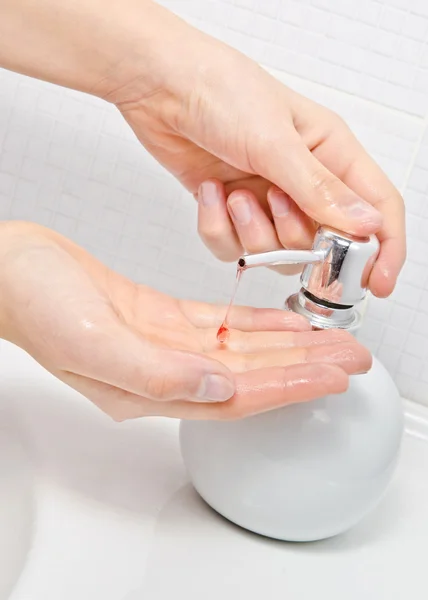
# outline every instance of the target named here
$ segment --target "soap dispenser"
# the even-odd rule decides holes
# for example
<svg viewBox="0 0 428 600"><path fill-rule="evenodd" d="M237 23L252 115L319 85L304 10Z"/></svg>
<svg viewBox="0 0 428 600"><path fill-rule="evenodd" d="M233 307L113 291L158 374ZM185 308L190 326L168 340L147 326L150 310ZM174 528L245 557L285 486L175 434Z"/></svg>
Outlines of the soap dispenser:
<svg viewBox="0 0 428 600"><path fill-rule="evenodd" d="M310 402L291 405L237 421L182 421L180 427L180 445L184 462L194 487L207 504L230 521L252 532L280 540L305 542L328 538L349 530L379 503L393 475L397 463L403 431L403 407L398 391L386 369L375 357L369 373L351 376L349 388L345 393L323 397ZM356 334L361 322L358 306L365 296L368 279L379 250L377 237L357 238L326 227L319 227L311 251L284 250L243 256L238 263L242 269L300 262L305 264L301 277L301 290L286 301L286 308L305 316L315 329L341 328Z"/></svg>

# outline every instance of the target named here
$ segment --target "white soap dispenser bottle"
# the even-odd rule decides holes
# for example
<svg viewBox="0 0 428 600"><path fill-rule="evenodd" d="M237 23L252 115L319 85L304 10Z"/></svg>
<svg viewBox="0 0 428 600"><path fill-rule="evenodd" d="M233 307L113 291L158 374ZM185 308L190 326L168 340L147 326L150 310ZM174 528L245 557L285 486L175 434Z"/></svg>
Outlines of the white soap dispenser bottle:
<svg viewBox="0 0 428 600"><path fill-rule="evenodd" d="M180 428L180 444L185 465L195 488L208 504L227 519L251 531L273 538L290 541L312 541L331 537L347 530L359 522L381 499L395 470L403 431L403 407L398 391L387 371L375 358L372 368L367 374L352 376L347 392L281 408L263 414L232 422L200 421L182 421ZM307 263L301 275L302 289L287 300L287 308L305 315L316 329L341 328L357 332L361 318L355 307L365 296L368 278L380 245L375 237L360 239L322 226L317 232L312 251L296 253L287 250L241 257L239 263L244 269L256 266L300 262Z"/></svg>

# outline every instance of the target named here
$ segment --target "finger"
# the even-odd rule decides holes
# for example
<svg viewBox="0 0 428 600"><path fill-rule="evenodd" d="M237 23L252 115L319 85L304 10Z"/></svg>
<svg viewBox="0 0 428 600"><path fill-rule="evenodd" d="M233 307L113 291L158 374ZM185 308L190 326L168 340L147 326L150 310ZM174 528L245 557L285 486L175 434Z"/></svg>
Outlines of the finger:
<svg viewBox="0 0 428 600"><path fill-rule="evenodd" d="M302 212L288 195L277 187L272 186L269 190L267 197L274 221L277 235L280 242L285 248L305 249L312 247L315 233L315 225L313 221Z"/></svg>
<svg viewBox="0 0 428 600"><path fill-rule="evenodd" d="M265 309L241 306L233 306L228 319L229 326L234 329L251 332L254 331L303 331L312 329L310 323L302 316L287 310L273 309ZM179 300L181 310L190 323L199 328L217 328L223 321L227 310L227 306L209 304L195 301Z"/></svg>
<svg viewBox="0 0 428 600"><path fill-rule="evenodd" d="M359 143L355 140L357 146L355 156L348 168L344 178L347 184L373 204L383 214L383 226L377 235L381 244L379 256L371 273L369 281L369 286L374 295L381 297L385 297L392 293L406 257L405 214L404 202L400 194L377 165L365 152Z"/></svg>
<svg viewBox="0 0 428 600"><path fill-rule="evenodd" d="M224 365L206 356L183 351L166 349L149 342L122 324L116 326L111 325L108 330L99 330L94 326L84 335L83 344L69 352L66 363L61 365L61 370L88 377L154 400L163 401L186 398L198 401L225 401L234 394L234 377Z"/></svg>
<svg viewBox="0 0 428 600"><path fill-rule="evenodd" d="M369 288L374 295L380 298L388 297L394 290L399 274L404 264L406 256L406 248L405 241L401 235L397 237L389 237L381 241L380 252L369 278Z"/></svg>
<svg viewBox="0 0 428 600"><path fill-rule="evenodd" d="M355 341L345 330L332 330L295 332L285 331L273 331L247 332L236 330L231 330L230 338L227 343L227 351L240 354L259 353L266 351L280 350L294 348L304 348L312 346L321 346L344 342L355 343ZM201 342L204 352L211 353L218 351L219 347L219 343L216 338L217 329L208 328L199 331Z"/></svg>
<svg viewBox="0 0 428 600"><path fill-rule="evenodd" d="M226 198L223 184L216 180L207 180L200 185L198 193L198 231L200 236L204 243L216 257L223 261L230 261L237 260L243 251L234 227L230 219L226 203Z"/></svg>
<svg viewBox="0 0 428 600"><path fill-rule="evenodd" d="M266 368L288 366L292 364L302 364L327 363L337 365L349 374L365 373L371 368L372 357L369 351L354 341L347 342L289 348L280 351L274 350L248 354L241 354L230 352L225 352L221 349L209 354L214 358L223 362L232 372L239 373L262 369Z"/></svg>
<svg viewBox="0 0 428 600"><path fill-rule="evenodd" d="M383 225L377 234L381 244L380 254L370 277L369 285L372 292L379 297L385 297L392 292L406 257L405 226L405 211L402 196L382 170L368 154L347 126L339 123L331 140L319 146L315 152L320 161L329 169L339 177L355 192L380 211L383 217Z"/></svg>
<svg viewBox="0 0 428 600"><path fill-rule="evenodd" d="M71 374L63 374L58 377L90 400L104 412L118 422L149 416L160 416L184 419L205 420L235 420L300 402L310 401L326 395L345 392L348 386L348 377L344 371L335 365L327 364L302 364L279 368L265 369L236 376L237 382L236 393L229 401L221 403L194 403L186 401L158 402L127 392L101 382Z"/></svg>
<svg viewBox="0 0 428 600"><path fill-rule="evenodd" d="M377 210L359 196L330 171L319 162L303 142L295 130L294 135L287 131L287 145L282 149L276 146L274 152L261 154L256 165L261 174L274 183L291 196L300 209L311 218L324 225L328 225L358 236L364 236L378 232L382 225L382 216Z"/></svg>
<svg viewBox="0 0 428 600"><path fill-rule="evenodd" d="M207 406L208 410L204 412L204 418L213 418L223 420L234 420L265 412L287 405L310 401L331 394L343 393L348 387L349 380L345 372L334 364L301 364L286 367L254 371L237 377L236 392L232 399L225 403ZM193 415L189 406L190 418L197 418L197 412L203 413L199 409ZM182 418L189 418L185 414Z"/></svg>
<svg viewBox="0 0 428 600"><path fill-rule="evenodd" d="M271 221L263 210L254 194L250 190L240 189L231 193L227 199L227 207L231 218L239 237L240 241L246 252L250 253L268 249L276 249L280 247L279 241L276 235L275 229Z"/></svg>
<svg viewBox="0 0 428 600"><path fill-rule="evenodd" d="M270 209L267 200L267 192L271 186L270 182L258 176L252 175L228 181L225 184L226 197L228 198L232 192L242 190L248 190L254 195L262 209L269 218L270 214Z"/></svg>
<svg viewBox="0 0 428 600"><path fill-rule="evenodd" d="M230 216L235 227L242 246L247 253L253 253L262 252L283 248L277 236L274 226L262 208L253 193L247 190L238 190L231 193L227 200L227 204ZM301 271L300 265L289 265L274 269L286 274L293 274Z"/></svg>

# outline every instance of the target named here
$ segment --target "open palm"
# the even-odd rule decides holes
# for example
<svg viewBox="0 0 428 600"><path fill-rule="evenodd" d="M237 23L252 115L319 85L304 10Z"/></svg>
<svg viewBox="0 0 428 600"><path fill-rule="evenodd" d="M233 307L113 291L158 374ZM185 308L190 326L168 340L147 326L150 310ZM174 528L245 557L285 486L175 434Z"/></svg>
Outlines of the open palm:
<svg viewBox="0 0 428 600"><path fill-rule="evenodd" d="M117 420L152 415L194 418L232 419L267 410L292 402L309 400L324 394L343 391L347 385L348 374L366 371L372 362L369 353L344 331L312 332L302 317L283 311L237 307L231 317L232 336L226 349L215 341L217 328L224 316L225 308L203 303L179 300L134 283L109 269L82 249L55 233L34 225L12 223L2 229L2 242L9 250L0 260L4 293L0 312L6 315L3 336L22 347L57 377L76 389Z"/></svg>

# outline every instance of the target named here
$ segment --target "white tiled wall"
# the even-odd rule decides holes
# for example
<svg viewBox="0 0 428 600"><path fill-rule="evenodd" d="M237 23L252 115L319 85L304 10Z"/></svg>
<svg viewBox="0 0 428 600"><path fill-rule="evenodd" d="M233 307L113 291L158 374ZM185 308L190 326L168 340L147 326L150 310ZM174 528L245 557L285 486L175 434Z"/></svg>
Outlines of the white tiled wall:
<svg viewBox="0 0 428 600"><path fill-rule="evenodd" d="M403 193L406 201L409 242L409 258L394 296L386 301L370 299L362 338L392 372L404 396L428 404L428 172L428 0L180 0L162 0L164 4L199 27L244 51L298 91L334 109L348 120L354 131ZM114 108L92 98L0 70L0 219L28 219L50 226L80 243L112 267L133 278L172 294L214 301L227 301L233 281L234 265L223 265L210 256L197 237L195 201L146 154ZM253 271L243 280L238 301L261 306L281 306L285 297L298 286L296 279L282 279L267 271Z"/></svg>

